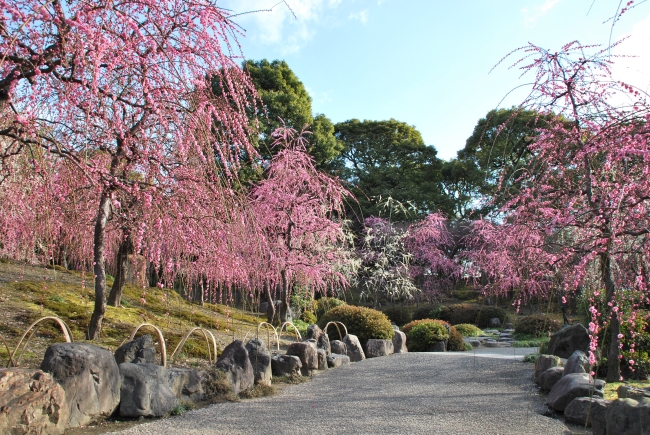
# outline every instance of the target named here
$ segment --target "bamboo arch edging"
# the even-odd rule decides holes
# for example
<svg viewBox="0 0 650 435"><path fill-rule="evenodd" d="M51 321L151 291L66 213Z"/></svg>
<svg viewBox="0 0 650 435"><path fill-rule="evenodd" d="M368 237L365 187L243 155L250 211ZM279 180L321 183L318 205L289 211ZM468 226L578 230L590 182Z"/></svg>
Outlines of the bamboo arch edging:
<svg viewBox="0 0 650 435"><path fill-rule="evenodd" d="M340 340L343 340L343 336L348 335L348 332L346 327L342 322L336 321L331 321L326 324L326 325L323 331L326 335L330 325L333 324L336 328L339 334ZM345 335L342 335L340 329L338 325L342 326L345 332Z"/></svg>
<svg viewBox="0 0 650 435"><path fill-rule="evenodd" d="M10 357L10 361L14 367L18 367L27 345L33 334L37 332L40 327L40 323L47 320L52 320L56 322L61 330L65 340L68 343L73 343L71 331L67 324L61 319L55 316L46 316L34 321L24 332ZM13 358L20 347L23 343L23 348L16 361ZM25 338L29 332L29 335L26 340ZM24 345L23 340L25 340Z"/></svg>
<svg viewBox="0 0 650 435"><path fill-rule="evenodd" d="M176 347L172 354L170 358L173 363L177 357L177 353L181 350L184 345L186 341L193 333L197 331L202 333L205 339L208 352L208 358L211 365L213 364L212 356L214 353L215 361L217 354L217 347L216 340L213 334L208 330L204 328L196 327L190 330L182 339ZM208 335L211 338L212 342L213 353L211 352L210 347L210 343L208 339Z"/></svg>
<svg viewBox="0 0 650 435"><path fill-rule="evenodd" d="M159 340L161 351L161 365L166 368L167 364L167 354L165 340L161 330L154 325L149 323L143 323L134 329L129 338L128 341L133 341L137 332L143 327L147 326L152 328L155 330Z"/></svg>
<svg viewBox="0 0 650 435"><path fill-rule="evenodd" d="M0 339L4 344L7 350L7 354L9 358L9 360L7 366L8 367L15 367L14 361L13 360L13 356L10 348L5 338L0 333Z"/></svg>
<svg viewBox="0 0 650 435"><path fill-rule="evenodd" d="M266 325L267 337L267 345L270 351L271 345L271 338L270 334L272 329L276 339L276 348L278 352L280 351L279 344L279 336L276 328L272 325L267 322L260 322L257 327L256 332L256 338L259 339L259 333L262 326ZM245 342L248 336L255 328L251 328L244 336L243 342Z"/></svg>
<svg viewBox="0 0 650 435"><path fill-rule="evenodd" d="M279 333L281 336L283 328L289 333L288 329L285 328L285 326L290 325L294 329L295 333L298 338L298 341L302 341L302 338L300 332L299 332L297 327L291 322L290 321L286 321L281 325Z"/></svg>

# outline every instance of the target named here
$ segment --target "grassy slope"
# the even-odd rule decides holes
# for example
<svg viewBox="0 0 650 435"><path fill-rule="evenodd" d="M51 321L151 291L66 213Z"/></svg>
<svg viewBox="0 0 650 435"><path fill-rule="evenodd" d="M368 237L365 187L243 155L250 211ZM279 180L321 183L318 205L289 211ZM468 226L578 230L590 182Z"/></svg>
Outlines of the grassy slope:
<svg viewBox="0 0 650 435"><path fill-rule="evenodd" d="M202 306L186 301L175 291L152 288L145 289L145 304L141 303L142 289L128 284L124 290L122 308L108 307L103 326L101 341L94 343L114 350L128 337L135 327L144 322L153 324L162 330L166 343L168 358L184 335L195 326L211 330L218 339L218 348L222 349L235 338L242 339L250 331L249 337L256 332L254 328L260 320L254 314L218 304L206 304ZM91 281L86 280L86 288L82 288L81 273L59 268L52 270L33 266L18 278L16 274L16 263L0 262L0 332L13 350L19 339L30 323L43 316L57 316L64 320L71 329L74 341L83 341L93 308L94 298ZM53 322L46 322L29 342L21 366L38 366L47 346L53 342L63 341L61 333ZM198 363L194 358L207 360L206 344L202 336L195 335L193 339L188 339L177 362L189 357L185 362ZM5 365L8 360L7 352L4 345L0 342L0 364ZM155 335L151 329L143 329L143 333L151 333L156 341Z"/></svg>

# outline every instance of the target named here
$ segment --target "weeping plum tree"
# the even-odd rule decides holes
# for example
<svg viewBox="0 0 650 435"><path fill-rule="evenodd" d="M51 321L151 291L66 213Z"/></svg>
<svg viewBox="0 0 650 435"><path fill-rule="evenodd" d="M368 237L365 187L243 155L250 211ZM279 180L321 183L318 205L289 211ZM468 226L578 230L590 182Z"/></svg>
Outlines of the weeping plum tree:
<svg viewBox="0 0 650 435"><path fill-rule="evenodd" d="M266 274L265 285L266 298L270 302L274 300L272 289L279 287L280 304L278 319L282 322L286 321L291 291L296 284L324 292L332 285L347 283L345 277L336 266L348 260L351 252L346 245L347 238L343 230L344 200L350 194L342 186L339 180L318 171L315 167L315 160L307 153L305 132L298 133L290 128L279 128L274 133L275 140L272 146L281 148L272 158L267 169L267 177L251 190L250 197L256 219L260 226L265 255L261 263L266 263L264 270ZM274 304L269 302L267 315L270 323L276 315Z"/></svg>
<svg viewBox="0 0 650 435"><path fill-rule="evenodd" d="M250 81L233 60L232 49L237 28L214 0L187 1L173 0L128 0L117 2L103 0L42 2L34 0L2 0L0 27L0 152L4 180L11 178L19 156L36 172L36 156L47 154L55 167L63 159L77 171L70 181L94 189L95 213L92 235L92 253L95 281L95 305L89 328L89 338L95 339L99 336L106 307L106 285L105 262L110 217L124 199L137 202L146 208L170 199L183 198L183 206L192 207L193 192L184 190L179 181L212 182L211 195L200 196L198 210L216 210L215 216L226 212L229 199L219 183L230 176L229 169L237 166L240 153L255 154L248 141L249 134L245 108L255 93ZM164 227L162 216L156 216L149 226L141 225L134 242L137 248L146 231ZM228 91L216 99L210 91L212 80L221 80ZM193 209L176 210L175 216L190 215ZM226 175L221 178L215 172L219 161ZM166 259L165 263L174 268L174 260ZM210 127L216 123L223 127L217 130ZM169 186L176 191L170 196ZM2 246L14 246L10 241Z"/></svg>
<svg viewBox="0 0 650 435"><path fill-rule="evenodd" d="M590 361L595 364L598 331L607 328L609 343L607 350L607 381L619 381L621 340L620 327L624 314L617 304L622 291L639 293L637 299L648 300L648 267L640 267L650 259L650 164L650 112L642 95L630 85L613 81L610 70L612 63L608 48L588 55L593 48L574 42L553 53L532 45L523 48L525 55L517 64L536 78L533 90L523 107L554 117L529 146L536 159L518 179L521 190L509 199L500 210L500 224L492 227L480 222L476 224L475 241L482 240L492 247L489 256L475 255L472 259L492 280L493 288L502 291L519 287L531 294L547 294L553 286L553 276L560 276L563 292L579 291L591 283L597 292L604 288L606 298L603 317L594 306L591 326L592 339Z"/></svg>

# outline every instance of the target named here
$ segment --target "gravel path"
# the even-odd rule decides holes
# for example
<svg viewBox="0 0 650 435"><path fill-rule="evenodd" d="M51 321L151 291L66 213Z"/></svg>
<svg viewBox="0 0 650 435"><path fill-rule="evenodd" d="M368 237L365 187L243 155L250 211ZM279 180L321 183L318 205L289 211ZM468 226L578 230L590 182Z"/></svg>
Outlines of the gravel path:
<svg viewBox="0 0 650 435"><path fill-rule="evenodd" d="M531 390L532 365L511 359L485 358L466 353L409 353L368 360L319 374L306 383L287 387L274 397L219 404L187 413L181 417L164 419L137 426L120 433L133 435L218 434L256 435L409 434L540 434L548 435L572 433L562 422L540 415L543 400Z"/></svg>

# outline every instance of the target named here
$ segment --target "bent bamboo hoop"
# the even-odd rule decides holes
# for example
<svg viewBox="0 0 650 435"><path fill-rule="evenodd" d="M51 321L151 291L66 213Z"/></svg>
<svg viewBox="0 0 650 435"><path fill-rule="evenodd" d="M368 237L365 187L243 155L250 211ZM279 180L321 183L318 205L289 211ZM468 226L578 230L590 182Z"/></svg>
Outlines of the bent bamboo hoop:
<svg viewBox="0 0 650 435"><path fill-rule="evenodd" d="M216 340L214 336L209 330L199 327L195 327L188 332L177 345L170 358L172 362L174 362L178 354L183 347L188 338L195 332L201 332L205 340L207 346L209 363L213 365L213 360L212 355L214 355L216 361L217 347ZM210 337L212 344L212 352L210 346L210 342L208 337Z"/></svg>
<svg viewBox="0 0 650 435"><path fill-rule="evenodd" d="M47 320L51 320L55 321L61 330L64 338L67 343L73 342L70 329L63 320L55 316L47 316L39 319L32 323L24 332L10 357L12 361L16 354L22 343L23 347L21 352L17 359L13 361L14 367L18 367L30 339L36 333L40 327L40 323ZM26 340L25 338L29 332L29 335ZM23 340L25 340L24 345Z"/></svg>
<svg viewBox="0 0 650 435"><path fill-rule="evenodd" d="M166 345L164 337L160 329L152 324L148 323L143 323L134 329L129 338L128 341L132 341L135 337L136 333L143 327L151 327L156 331L160 345L161 351L161 365L166 368L167 360L167 356Z"/></svg>
<svg viewBox="0 0 650 435"><path fill-rule="evenodd" d="M260 322L257 327L258 328L250 328L247 332L244 337L243 342L245 342L249 334L255 329L256 329L256 338L259 339L259 333L262 326L265 325L267 333L267 346L270 351L271 347L271 331L272 329L276 339L276 348L279 353L279 336L276 328L272 325L267 322Z"/></svg>
<svg viewBox="0 0 650 435"><path fill-rule="evenodd" d="M299 332L297 327L291 322L287 321L288 322L284 322L281 326L279 332L280 336L282 334L282 330L284 329L289 333L288 329L284 328L286 327L284 326L291 325L295 333L298 338L298 342L302 341L302 338L300 332Z"/></svg>
<svg viewBox="0 0 650 435"><path fill-rule="evenodd" d="M15 367L14 361L13 360L13 356L10 348L5 338L0 333L0 338L4 344L7 350L7 355L8 353L9 360L6 367L8 368L11 367Z"/></svg>
<svg viewBox="0 0 650 435"><path fill-rule="evenodd" d="M343 340L343 336L348 335L348 332L346 326L341 322L335 321L331 321L326 324L326 325L324 329L324 333L327 334L327 330L332 323L336 328L339 334L340 340ZM346 335L341 335L341 331L338 325L340 325L344 328L345 334Z"/></svg>

